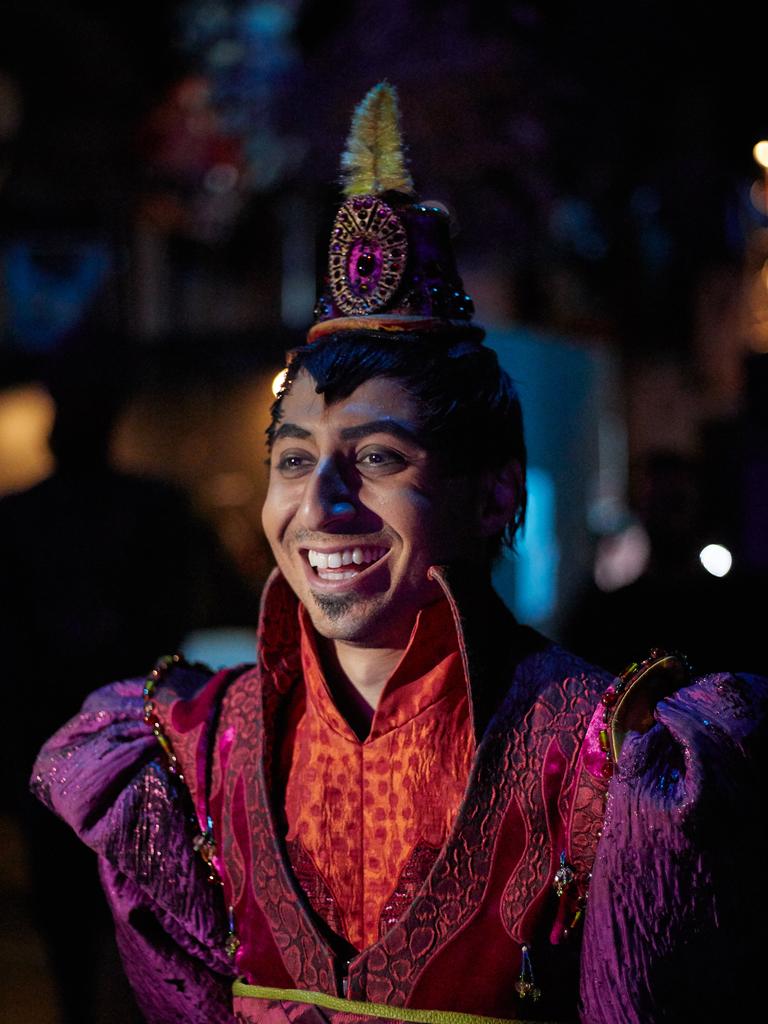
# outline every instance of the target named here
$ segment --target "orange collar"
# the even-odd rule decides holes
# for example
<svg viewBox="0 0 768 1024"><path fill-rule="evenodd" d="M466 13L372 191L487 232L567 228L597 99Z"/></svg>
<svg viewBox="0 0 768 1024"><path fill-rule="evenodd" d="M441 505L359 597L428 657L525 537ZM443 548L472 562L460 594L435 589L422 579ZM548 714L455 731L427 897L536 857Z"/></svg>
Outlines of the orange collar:
<svg viewBox="0 0 768 1024"><path fill-rule="evenodd" d="M461 566L443 567L433 566L427 575L439 583L450 607L470 700L470 712L475 738L479 742L504 693L504 681L510 678L518 661L532 652L547 650L552 644L529 627L520 626L493 590L486 576ZM260 668L272 677L272 683L278 692L286 692L301 674L299 620L297 612L298 599L279 570L275 569L264 586L257 636Z"/></svg>
<svg viewBox="0 0 768 1024"><path fill-rule="evenodd" d="M449 602L443 598L419 611L407 646L386 684L376 709L371 709L356 691L332 695L321 664L315 630L303 605L299 604L298 613L302 666L308 702L322 719L335 731L348 738L356 732L347 721L365 721L370 727L367 739L372 740L400 727L448 695L457 687L467 689L459 649L459 640Z"/></svg>

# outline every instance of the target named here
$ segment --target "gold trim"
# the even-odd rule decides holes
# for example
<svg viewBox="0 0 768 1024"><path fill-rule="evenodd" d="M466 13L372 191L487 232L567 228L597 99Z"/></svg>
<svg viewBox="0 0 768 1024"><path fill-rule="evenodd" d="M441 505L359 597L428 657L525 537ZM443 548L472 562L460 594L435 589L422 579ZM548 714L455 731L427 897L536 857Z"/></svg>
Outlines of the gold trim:
<svg viewBox="0 0 768 1024"><path fill-rule="evenodd" d="M622 678L628 675L627 683L611 710L609 742L610 746L610 754L614 764L618 762L627 732L622 714L629 702L637 699L637 688L651 675L661 672L670 672L676 684L675 689L657 698L661 699L687 684L687 670L684 662L679 655L673 652L660 652L652 652L651 656L638 666L634 664L622 674ZM650 728L653 723L653 713L655 703L648 710L650 719L645 728Z"/></svg>
<svg viewBox="0 0 768 1024"><path fill-rule="evenodd" d="M310 343L328 334L343 331L390 331L395 333L412 331L420 333L444 330L450 332L463 330L471 337L477 337L479 341L485 334L484 329L470 321L442 319L434 317L412 316L403 316L395 314L345 316L317 322L308 331L306 342Z"/></svg>
<svg viewBox="0 0 768 1024"><path fill-rule="evenodd" d="M441 1010L425 1010L347 999L318 992L253 985L237 980L232 985L233 996L303 1003L351 1014L409 1022L413 1024L533 1024L533 1022L492 1017Z"/></svg>

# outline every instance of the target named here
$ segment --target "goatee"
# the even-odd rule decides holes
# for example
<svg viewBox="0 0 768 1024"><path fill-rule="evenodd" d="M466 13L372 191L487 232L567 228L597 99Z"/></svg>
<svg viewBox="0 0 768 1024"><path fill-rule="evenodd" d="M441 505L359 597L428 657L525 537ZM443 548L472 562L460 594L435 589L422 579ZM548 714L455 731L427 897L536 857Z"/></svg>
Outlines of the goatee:
<svg viewBox="0 0 768 1024"><path fill-rule="evenodd" d="M313 592L312 596L319 609L332 621L336 621L346 614L354 604L356 600L355 596L350 594L342 595L332 595L318 594Z"/></svg>

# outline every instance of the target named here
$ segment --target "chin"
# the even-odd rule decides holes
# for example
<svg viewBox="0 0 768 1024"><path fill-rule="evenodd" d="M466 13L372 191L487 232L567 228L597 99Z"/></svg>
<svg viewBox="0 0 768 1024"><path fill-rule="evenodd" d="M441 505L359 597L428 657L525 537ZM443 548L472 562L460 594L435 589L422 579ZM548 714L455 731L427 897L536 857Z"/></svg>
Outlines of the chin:
<svg viewBox="0 0 768 1024"><path fill-rule="evenodd" d="M312 592L312 600L315 607L320 611L320 616L324 621L332 623L341 623L344 619L348 619L352 611L359 602L356 596L352 594L321 594Z"/></svg>
<svg viewBox="0 0 768 1024"><path fill-rule="evenodd" d="M328 640L336 640L362 644L372 647L385 646L389 643L392 623L391 618L385 614L382 606L372 607L370 601L367 608L360 608L360 598L351 594L319 594L313 591L310 602L307 606L313 625L318 634Z"/></svg>

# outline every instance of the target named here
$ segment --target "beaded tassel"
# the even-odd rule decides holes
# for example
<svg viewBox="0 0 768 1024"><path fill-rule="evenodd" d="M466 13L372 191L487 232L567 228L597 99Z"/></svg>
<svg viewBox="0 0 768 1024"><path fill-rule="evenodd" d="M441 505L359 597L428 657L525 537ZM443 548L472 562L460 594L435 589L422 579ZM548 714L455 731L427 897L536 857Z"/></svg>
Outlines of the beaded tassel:
<svg viewBox="0 0 768 1024"><path fill-rule="evenodd" d="M240 941L235 931L234 909L231 904L228 908L228 931L225 943L225 951L228 958L233 960L240 946Z"/></svg>
<svg viewBox="0 0 768 1024"><path fill-rule="evenodd" d="M208 880L213 883L222 883L220 879L213 861L216 850L216 846L213 829L213 820L209 814L207 817L207 826L205 830L197 834L193 840L193 848L202 858L208 870Z"/></svg>
<svg viewBox="0 0 768 1024"><path fill-rule="evenodd" d="M541 997L541 990L536 986L531 963L530 952L528 945L524 944L521 949L522 955L520 976L514 987L522 999L529 997L535 1002Z"/></svg>
<svg viewBox="0 0 768 1024"><path fill-rule="evenodd" d="M566 860L566 851L562 850L560 857L560 865L554 876L553 885L557 896L561 897L567 888L574 881L575 873L572 867Z"/></svg>

